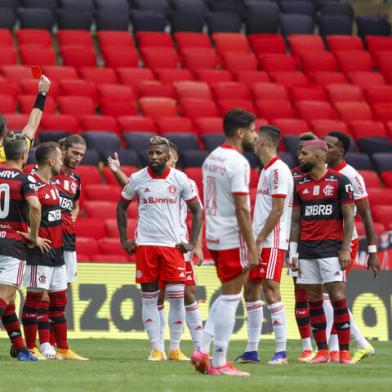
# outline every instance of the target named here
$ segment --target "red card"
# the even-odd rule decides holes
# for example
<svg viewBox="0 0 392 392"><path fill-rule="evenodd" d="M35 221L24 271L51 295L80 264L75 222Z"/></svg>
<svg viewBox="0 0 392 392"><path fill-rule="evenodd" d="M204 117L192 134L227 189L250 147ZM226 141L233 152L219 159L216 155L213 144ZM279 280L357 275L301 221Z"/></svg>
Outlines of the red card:
<svg viewBox="0 0 392 392"><path fill-rule="evenodd" d="M31 70L33 78L36 79L40 79L40 78L42 75L42 71L40 66L31 66Z"/></svg>

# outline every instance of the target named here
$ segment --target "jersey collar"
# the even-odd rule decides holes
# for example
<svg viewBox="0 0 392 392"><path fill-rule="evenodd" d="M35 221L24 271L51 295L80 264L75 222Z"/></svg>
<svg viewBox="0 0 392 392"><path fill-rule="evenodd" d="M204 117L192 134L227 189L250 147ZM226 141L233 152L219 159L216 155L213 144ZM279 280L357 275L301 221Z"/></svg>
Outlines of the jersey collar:
<svg viewBox="0 0 392 392"><path fill-rule="evenodd" d="M279 156L277 156L275 157L269 161L269 162L264 168L265 170L272 166L274 163L280 159Z"/></svg>
<svg viewBox="0 0 392 392"><path fill-rule="evenodd" d="M330 174L331 170L330 168L327 168L326 173L325 172L324 176L317 180L313 178L311 174L309 172L308 174L311 180L315 182L320 182L322 181Z"/></svg>
<svg viewBox="0 0 392 392"><path fill-rule="evenodd" d="M161 176L158 175L153 172L149 166L147 168L147 171L151 178L156 179L166 179L169 175L171 170L169 166L168 165L164 171Z"/></svg>
<svg viewBox="0 0 392 392"><path fill-rule="evenodd" d="M235 147L232 145L225 143L220 146L221 148L234 150L238 152L240 151Z"/></svg>
<svg viewBox="0 0 392 392"><path fill-rule="evenodd" d="M332 169L339 172L340 171L346 167L347 166L347 162L345 161L342 162L342 163L334 168Z"/></svg>

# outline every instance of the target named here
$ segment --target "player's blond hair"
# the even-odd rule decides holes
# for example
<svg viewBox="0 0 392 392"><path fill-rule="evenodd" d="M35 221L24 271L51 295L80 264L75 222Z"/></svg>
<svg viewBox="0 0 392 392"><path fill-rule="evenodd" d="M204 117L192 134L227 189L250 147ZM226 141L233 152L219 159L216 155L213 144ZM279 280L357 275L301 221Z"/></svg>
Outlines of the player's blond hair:
<svg viewBox="0 0 392 392"><path fill-rule="evenodd" d="M154 136L150 138L149 143L151 145L164 145L170 148L170 144L169 140L163 137L159 136Z"/></svg>

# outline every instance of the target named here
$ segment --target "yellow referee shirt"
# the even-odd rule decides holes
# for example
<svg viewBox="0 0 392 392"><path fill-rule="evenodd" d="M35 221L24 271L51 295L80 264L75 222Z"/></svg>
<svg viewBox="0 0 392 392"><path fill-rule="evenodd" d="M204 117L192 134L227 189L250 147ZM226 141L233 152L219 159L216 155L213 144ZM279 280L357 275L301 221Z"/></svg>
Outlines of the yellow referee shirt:
<svg viewBox="0 0 392 392"><path fill-rule="evenodd" d="M6 158L4 148L3 146L0 146L0 163L2 163L6 161ZM32 142L32 141L29 137L25 136L26 140L26 141L28 145L29 150L30 150Z"/></svg>

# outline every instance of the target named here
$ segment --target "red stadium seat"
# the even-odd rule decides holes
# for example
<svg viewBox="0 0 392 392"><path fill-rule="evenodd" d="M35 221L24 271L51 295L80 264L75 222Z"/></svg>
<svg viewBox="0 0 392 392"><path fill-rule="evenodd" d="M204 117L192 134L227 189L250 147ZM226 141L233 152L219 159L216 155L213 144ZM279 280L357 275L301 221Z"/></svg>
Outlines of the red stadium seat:
<svg viewBox="0 0 392 392"><path fill-rule="evenodd" d="M174 44L171 37L170 33L160 32L140 31L136 33L137 40L140 48L151 47L165 47L174 48Z"/></svg>
<svg viewBox="0 0 392 392"><path fill-rule="evenodd" d="M15 99L15 98L10 95L0 95L0 113L5 114L11 114L15 112L16 111L17 103ZM31 105L30 110L31 112L32 107Z"/></svg>
<svg viewBox="0 0 392 392"><path fill-rule="evenodd" d="M158 119L156 121L160 134L171 133L196 133L193 126L191 120L185 117L181 117L175 116L177 117L161 117Z"/></svg>
<svg viewBox="0 0 392 392"><path fill-rule="evenodd" d="M377 173L376 171L370 170L358 170L358 171L363 177L367 188L383 188L380 178Z"/></svg>
<svg viewBox="0 0 392 392"><path fill-rule="evenodd" d="M253 53L231 52L226 52L223 56L224 68L232 73L240 71L257 71L258 67L258 63L257 59Z"/></svg>
<svg viewBox="0 0 392 392"><path fill-rule="evenodd" d="M198 79L207 83L211 85L211 84L219 82L225 82L232 81L233 79L231 73L225 70L206 69L202 69L197 72Z"/></svg>
<svg viewBox="0 0 392 392"><path fill-rule="evenodd" d="M91 237L78 237L76 243L76 249L78 256L78 260L79 258L80 253L81 254L86 256L85 261L89 261L91 256L92 256L97 253L99 253L98 243L97 243L96 239L95 239Z"/></svg>
<svg viewBox="0 0 392 392"><path fill-rule="evenodd" d="M363 120L365 121L369 121L373 120L373 115L370 107L367 103L363 102L335 102L334 106L340 117L344 122L359 121Z"/></svg>
<svg viewBox="0 0 392 392"><path fill-rule="evenodd" d="M108 201L84 201L84 208L88 217L103 220L108 219L115 218L116 214L116 209L117 203Z"/></svg>
<svg viewBox="0 0 392 392"><path fill-rule="evenodd" d="M187 32L178 32L174 34L174 36L176 41L177 47L181 53L183 49L190 48L211 48L211 42L208 35L203 33Z"/></svg>
<svg viewBox="0 0 392 392"><path fill-rule="evenodd" d="M84 186L90 184L100 184L102 183L100 174L98 170L95 166L81 165L76 169L77 174L81 177L81 181L83 185Z"/></svg>
<svg viewBox="0 0 392 392"><path fill-rule="evenodd" d="M387 188L392 188L392 171L385 171L380 174L381 178Z"/></svg>
<svg viewBox="0 0 392 392"><path fill-rule="evenodd" d="M44 66L42 69L43 73L52 81L61 81L66 79L70 79L74 80L79 78L79 76L75 68L74 67L60 66ZM31 71L30 74L31 76Z"/></svg>
<svg viewBox="0 0 392 392"><path fill-rule="evenodd" d="M322 101L301 101L296 103L298 109L301 117L308 122L312 120L319 119L336 119L336 114L333 108L329 103Z"/></svg>
<svg viewBox="0 0 392 392"><path fill-rule="evenodd" d="M115 254L109 253L111 254L95 254L91 256L91 262L94 263L132 263L134 258L134 256L123 254Z"/></svg>
<svg viewBox="0 0 392 392"><path fill-rule="evenodd" d="M338 130L343 132L345 133L349 133L348 129L346 125L343 121L331 119L316 119L311 121L311 127L315 134L320 137L323 137L329 133L329 132Z"/></svg>
<svg viewBox="0 0 392 392"><path fill-rule="evenodd" d="M267 73L262 71L239 71L235 72L235 77L237 81L246 85L249 87L254 83L266 83L270 82L270 79Z"/></svg>
<svg viewBox="0 0 392 392"><path fill-rule="evenodd" d="M218 57L214 49L210 48L187 48L182 51L182 60L184 67L192 71L195 71L203 69L216 69L219 62Z"/></svg>
<svg viewBox="0 0 392 392"><path fill-rule="evenodd" d="M115 219L106 219L104 222L107 237L112 238L119 238L119 234L117 224L117 220Z"/></svg>
<svg viewBox="0 0 392 392"><path fill-rule="evenodd" d="M85 186L84 186L83 190L86 200L93 201L100 201L117 202L121 196L121 192L118 188L114 189L111 185L95 184L90 184Z"/></svg>
<svg viewBox="0 0 392 392"><path fill-rule="evenodd" d="M97 65L96 52L91 48L80 46L67 46L60 48L61 57L62 55L63 65L69 66L80 67L93 67Z"/></svg>
<svg viewBox="0 0 392 392"><path fill-rule="evenodd" d="M277 126L280 129L283 136L290 135L299 135L305 132L311 131L310 130L310 128L307 122L301 119L292 119L289 118L285 119L275 119L273 120L273 124Z"/></svg>
<svg viewBox="0 0 392 392"><path fill-rule="evenodd" d="M118 132L118 127L115 118L110 116L98 115L87 115L79 117L79 121L83 131L103 131Z"/></svg>
<svg viewBox="0 0 392 392"><path fill-rule="evenodd" d="M13 65L17 63L17 55L16 50L12 47L0 47L0 66L7 65Z"/></svg>
<svg viewBox="0 0 392 392"><path fill-rule="evenodd" d="M211 87L215 100L224 99L251 99L251 94L247 86L239 82L233 82L218 82L211 85Z"/></svg>
<svg viewBox="0 0 392 392"><path fill-rule="evenodd" d="M287 88L283 85L272 83L254 83L252 86L252 92L255 100L272 100L281 99L286 100L289 98L288 95Z"/></svg>
<svg viewBox="0 0 392 392"><path fill-rule="evenodd" d="M373 112L375 116L376 120L387 122L392 121L392 102L387 102L389 103L377 103L372 106Z"/></svg>
<svg viewBox="0 0 392 392"><path fill-rule="evenodd" d="M362 88L365 88L370 86L379 85L383 85L386 83L382 74L377 72L353 72L348 75L351 82Z"/></svg>
<svg viewBox="0 0 392 392"><path fill-rule="evenodd" d="M195 167L191 168L185 168L184 171L187 176L195 182L199 193L201 197L202 195L203 189L203 185L202 172L201 168Z"/></svg>
<svg viewBox="0 0 392 392"><path fill-rule="evenodd" d="M221 55L229 51L236 52L241 52L244 54L249 52L250 50L249 44L246 35L241 33L213 33L212 38L216 48L217 52Z"/></svg>
<svg viewBox="0 0 392 392"><path fill-rule="evenodd" d="M57 34L58 39L60 47L69 46L82 46L90 48L94 46L93 38L90 32L85 30L59 30Z"/></svg>
<svg viewBox="0 0 392 392"><path fill-rule="evenodd" d="M135 44L131 34L129 32L121 31L97 31L96 33L101 49L108 47L134 48ZM90 33L89 34L91 37Z"/></svg>
<svg viewBox="0 0 392 392"><path fill-rule="evenodd" d="M377 66L380 71L388 81L390 83L391 83L392 65L391 56L391 52L382 52L377 55L376 63L377 61Z"/></svg>
<svg viewBox="0 0 392 392"><path fill-rule="evenodd" d="M165 98L158 98L146 97L140 99L139 102L143 115L151 117L155 119L166 116L177 116L177 105L175 99Z"/></svg>
<svg viewBox="0 0 392 392"><path fill-rule="evenodd" d="M95 240L99 240L105 237L106 233L105 226L101 219L86 218L88 219L77 219L75 226L75 230L77 237L91 237L95 239Z"/></svg>
<svg viewBox="0 0 392 392"><path fill-rule="evenodd" d="M392 207L391 205L392 195L392 191L391 189L381 188L374 188L368 187L367 190L369 197L369 202L374 210L376 205L377 206L383 205ZM375 219L378 222L383 223L385 222L378 220L380 219Z"/></svg>
<svg viewBox="0 0 392 392"><path fill-rule="evenodd" d="M17 29L15 33L18 41L19 45L33 45L37 47L39 46L44 47L52 47L52 40L51 35L48 30L38 29Z"/></svg>
<svg viewBox="0 0 392 392"><path fill-rule="evenodd" d="M100 240L98 244L100 249L100 252L104 254L114 254L123 255L127 257L129 257L122 248L120 241L116 238L105 238L101 240Z"/></svg>
<svg viewBox="0 0 392 392"><path fill-rule="evenodd" d="M351 51L364 50L363 45L361 39L357 36L334 35L327 35L326 40L329 48L332 52L343 51Z"/></svg>
<svg viewBox="0 0 392 392"><path fill-rule="evenodd" d="M256 106L258 111L258 115L262 118L264 118L270 121L277 118L295 118L296 114L289 100L256 100Z"/></svg>
<svg viewBox="0 0 392 392"><path fill-rule="evenodd" d="M36 95L20 95L18 98L18 103L19 111L22 113L30 113L32 109L36 99ZM56 104L53 98L49 95L50 96L47 96L45 105L44 114L54 114L56 111Z"/></svg>
<svg viewBox="0 0 392 392"><path fill-rule="evenodd" d="M30 79L32 76L30 67L29 67L22 65L6 65L1 67L1 72L7 79L14 80L18 82L23 79Z"/></svg>
<svg viewBox="0 0 392 392"><path fill-rule="evenodd" d="M119 127L122 132L134 131L149 132L153 132L153 133L157 132L157 128L153 119L149 117L137 116L119 116L117 120Z"/></svg>
<svg viewBox="0 0 392 392"><path fill-rule="evenodd" d="M109 99L103 98L105 99L101 99L100 106L100 110L103 115L116 117L123 116L132 116L137 114L137 108L136 101L132 99L117 100Z"/></svg>
<svg viewBox="0 0 392 392"><path fill-rule="evenodd" d="M155 76L151 70L147 68L117 68L117 72L120 80L122 84L129 85L136 87L139 82L149 80L155 80ZM108 82L111 83L117 83L115 82Z"/></svg>
<svg viewBox="0 0 392 392"><path fill-rule="evenodd" d="M392 102L392 86L388 85L376 85L374 86L370 86L365 89L365 94L368 102L371 104L383 102Z"/></svg>
<svg viewBox="0 0 392 392"><path fill-rule="evenodd" d="M218 110L214 101L187 98L180 101L180 105L181 111L183 115L192 119L193 120L197 118L204 117L218 117Z"/></svg>
<svg viewBox="0 0 392 392"><path fill-rule="evenodd" d="M139 58L136 49L127 47L120 47L114 46L116 47L107 47L102 50L102 54L106 67L118 68L119 67L138 67L139 63Z"/></svg>
<svg viewBox="0 0 392 392"><path fill-rule="evenodd" d="M12 131L21 131L27 124L29 116L26 114L8 114L5 116L7 124L7 128Z"/></svg>
<svg viewBox="0 0 392 392"><path fill-rule="evenodd" d="M207 83L198 81L182 81L174 83L174 87L179 100L185 98L212 99L212 96L209 85Z"/></svg>
<svg viewBox="0 0 392 392"><path fill-rule="evenodd" d="M371 137L384 137L388 138L388 134L386 129L383 123L378 121L363 121L353 120L350 124L352 131L353 136L357 139Z"/></svg>
<svg viewBox="0 0 392 392"><path fill-rule="evenodd" d="M77 116L95 114L95 103L91 98L83 96L63 96L58 98L58 103L61 114L69 114Z"/></svg>
<svg viewBox="0 0 392 392"><path fill-rule="evenodd" d="M332 103L339 102L344 102L348 101L355 102L360 102L364 101L364 96L361 88L355 85L347 84L346 85L342 84L331 84L325 87L329 95L330 99Z"/></svg>
<svg viewBox="0 0 392 392"><path fill-rule="evenodd" d="M296 71L297 67L296 63L293 57L289 55L278 53L269 53L267 54L261 54L258 56L260 65L262 69L268 72L285 71Z"/></svg>
<svg viewBox="0 0 392 392"><path fill-rule="evenodd" d="M179 63L179 58L174 48L166 47L146 47L141 49L142 56L145 67L152 69L160 69L167 68L171 69L177 67Z"/></svg>
<svg viewBox="0 0 392 392"><path fill-rule="evenodd" d="M256 54L263 53L279 53L283 54L286 53L286 45L283 37L279 34L252 34L247 37L253 50Z"/></svg>
<svg viewBox="0 0 392 392"><path fill-rule="evenodd" d="M306 100L328 101L327 96L323 87L318 85L305 85L303 86L299 85L295 85L290 87L290 92L291 100L294 102Z"/></svg>
<svg viewBox="0 0 392 392"><path fill-rule="evenodd" d="M19 84L22 91L22 94L31 95L36 95L37 93L37 80L35 79L22 79ZM50 89L49 94L52 97L56 99L59 94L59 89L58 82L54 81L51 81Z"/></svg>
<svg viewBox="0 0 392 392"><path fill-rule="evenodd" d="M0 91L7 92L7 95L11 95L16 100L19 94L21 94L21 89L18 82L14 80L10 79L0 78ZM37 88L37 81L35 81L36 85L36 90Z"/></svg>
<svg viewBox="0 0 392 392"><path fill-rule="evenodd" d="M309 83L309 81L307 77L304 73L295 71L291 72L287 71L289 72L271 72L270 75L273 80L277 83L282 84L288 87L295 85L305 85Z"/></svg>
<svg viewBox="0 0 392 392"><path fill-rule="evenodd" d="M137 90L140 97L157 97L176 98L175 92L173 88L170 84L165 84L160 81L154 80L148 80L146 81L140 81L137 85Z"/></svg>
<svg viewBox="0 0 392 392"><path fill-rule="evenodd" d="M294 34L289 36L288 40L291 52L294 56L298 56L304 52L313 52L317 51L317 52L325 50L324 43L320 35L298 35Z"/></svg>
<svg viewBox="0 0 392 392"><path fill-rule="evenodd" d="M55 131L58 130L62 130L74 133L78 132L80 129L78 121L76 117L72 115L64 115L66 114L58 115L46 115L42 117L41 123L42 129L50 131L51 130Z"/></svg>
<svg viewBox="0 0 392 392"><path fill-rule="evenodd" d="M116 84L101 84L96 87L101 100L105 99L114 101L135 100L136 96L134 91L132 87L128 86L124 86Z"/></svg>
<svg viewBox="0 0 392 392"><path fill-rule="evenodd" d="M250 100L242 99L222 99L217 101L218 105L221 116L226 116L224 115L233 109L240 108L247 111L252 113L256 113L256 109L253 104L254 103Z"/></svg>
<svg viewBox="0 0 392 392"><path fill-rule="evenodd" d="M119 185L114 175L108 167L103 168L103 173L106 183L110 185ZM131 166L125 166L121 165L121 169L128 177L132 174L139 170L138 168Z"/></svg>
<svg viewBox="0 0 392 392"><path fill-rule="evenodd" d="M97 102L97 94L95 85L93 82L80 79L67 79L59 82L60 89L60 95L65 96L85 96L91 98L95 102Z"/></svg>
<svg viewBox="0 0 392 392"><path fill-rule="evenodd" d="M319 85L325 86L329 84L346 84L348 81L346 77L343 73L335 72L331 72L319 71L311 74L311 77L314 82Z"/></svg>
<svg viewBox="0 0 392 392"><path fill-rule="evenodd" d="M200 134L217 134L215 133L223 134L223 121L221 117L199 117L201 118L196 118L194 121L196 129L197 129Z"/></svg>
<svg viewBox="0 0 392 392"><path fill-rule="evenodd" d="M327 72L333 72L337 71L337 63L335 58L333 54L329 52L323 51L312 51L310 52L305 52L301 53L300 57L301 61L301 66L305 73L318 72L322 71Z"/></svg>
<svg viewBox="0 0 392 392"><path fill-rule="evenodd" d="M361 71L370 72L373 68L373 62L369 53L365 51L340 51L335 54L341 72L347 73Z"/></svg>
<svg viewBox="0 0 392 392"><path fill-rule="evenodd" d="M158 77L159 80L163 83L169 83L171 84L176 82L185 81L190 81L194 80L194 77L190 71L186 69L156 69L155 72Z"/></svg>
<svg viewBox="0 0 392 392"><path fill-rule="evenodd" d="M0 29L0 46L5 47L13 47L14 43L13 42L12 34L11 34L10 30L5 29L1 28L3 29Z"/></svg>
<svg viewBox="0 0 392 392"><path fill-rule="evenodd" d="M373 55L375 55L380 52L392 52L392 41L391 37L387 37L377 36L367 35L365 39L368 51Z"/></svg>
<svg viewBox="0 0 392 392"><path fill-rule="evenodd" d="M109 68L87 67L83 67L77 70L83 79L91 81L98 85L99 84L117 84L117 78L116 74L113 69Z"/></svg>

